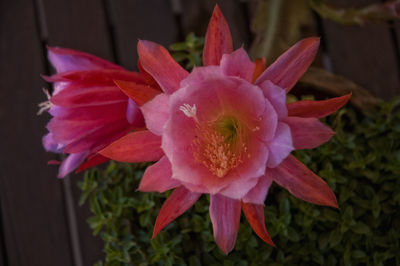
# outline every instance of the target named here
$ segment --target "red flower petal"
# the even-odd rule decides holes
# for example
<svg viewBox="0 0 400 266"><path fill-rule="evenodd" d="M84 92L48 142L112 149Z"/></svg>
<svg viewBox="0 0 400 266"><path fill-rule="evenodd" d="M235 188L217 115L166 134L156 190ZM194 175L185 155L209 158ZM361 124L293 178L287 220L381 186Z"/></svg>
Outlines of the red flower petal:
<svg viewBox="0 0 400 266"><path fill-rule="evenodd" d="M166 49L160 45L153 42L148 41L140 40L137 47L138 51L139 59L144 70L148 72L157 82L165 93L171 94L179 88L180 81L185 78L189 73L184 69L174 60Z"/></svg>
<svg viewBox="0 0 400 266"><path fill-rule="evenodd" d="M136 131L125 136L119 139L108 146L99 152L102 155L106 157L117 161L133 163L136 162L143 162L156 161L160 159L163 155L163 151L161 149L161 137L157 136L153 134L149 131Z"/></svg>
<svg viewBox="0 0 400 266"><path fill-rule="evenodd" d="M86 150L90 150L91 154L97 152L105 147L109 144L125 135L130 131L131 131L132 127L128 125L125 119L117 121L108 123L92 129L89 129L80 136L72 140L72 142L68 143L64 150L64 153L75 153L82 152Z"/></svg>
<svg viewBox="0 0 400 266"><path fill-rule="evenodd" d="M162 193L166 191L176 187L180 185L180 182L172 178L172 173L171 164L166 156L163 156L158 162L151 166L147 168L141 180L138 190L144 192L151 192L156 191Z"/></svg>
<svg viewBox="0 0 400 266"><path fill-rule="evenodd" d="M257 58L255 61L256 67L253 74L252 83L254 83L257 79L264 71L266 68L266 59L264 58Z"/></svg>
<svg viewBox="0 0 400 266"><path fill-rule="evenodd" d="M49 131L53 133L53 139L56 141L65 145L79 140L99 130L104 130L105 126L117 128L120 130L127 127L127 122L120 119L116 120L120 117L107 116L103 121L99 120L90 120L92 121L84 120L69 120L55 117L48 123L47 127ZM72 153L81 152L79 151L75 151ZM93 144L93 141L89 142Z"/></svg>
<svg viewBox="0 0 400 266"><path fill-rule="evenodd" d="M236 200L217 194L210 196L210 205L209 209L211 221L213 225L214 238L217 244L222 251L227 254L232 250L235 244L240 221L240 215L241 209L239 200Z"/></svg>
<svg viewBox="0 0 400 266"><path fill-rule="evenodd" d="M223 54L230 54L233 50L233 46L232 39L230 31L229 26L218 5L216 5L209 23L205 39L205 42L203 52L203 65L219 65L221 59Z"/></svg>
<svg viewBox="0 0 400 266"><path fill-rule="evenodd" d="M118 80L114 80L115 84L131 99L138 105L140 106L154 98L157 95L161 93L161 91L159 91L147 85L140 84L132 82Z"/></svg>
<svg viewBox="0 0 400 266"><path fill-rule="evenodd" d="M309 100L294 102L287 105L288 111L288 116L307 117L312 117L321 118L326 116L336 111L344 105L351 99L352 93L343 96L321 101L309 101Z"/></svg>
<svg viewBox="0 0 400 266"><path fill-rule="evenodd" d="M124 103L127 101L127 97L116 87L103 86L99 87L77 88L65 89L61 91L52 97L51 97L50 101L55 105L66 107L73 107L94 106L110 104L117 103Z"/></svg>
<svg viewBox="0 0 400 266"><path fill-rule="evenodd" d="M337 201L335 195L326 183L325 181L315 174L293 156L291 155L281 163L277 168L267 169L267 171L271 171L271 175L276 183L285 188L294 196L305 201L320 205L324 205L338 208Z"/></svg>
<svg viewBox="0 0 400 266"><path fill-rule="evenodd" d="M117 69L122 69L122 67L100 58L86 53L70 49L63 48L57 47L47 47L49 60L55 68L57 72L61 72L83 70L94 69L98 68Z"/></svg>
<svg viewBox="0 0 400 266"><path fill-rule="evenodd" d="M266 80L270 80L271 81L280 87L286 89L287 92L289 92L299 79L305 72L308 68L312 62L317 52L319 45L319 38L307 38L300 41L293 46L283 54L271 65L266 69L256 81L256 84L259 84Z"/></svg>
<svg viewBox="0 0 400 266"><path fill-rule="evenodd" d="M160 211L157 217L154 229L152 238L156 237L161 230L171 222L191 207L198 199L202 195L199 193L194 193L189 191L184 187L182 186L175 189L162 206Z"/></svg>
<svg viewBox="0 0 400 266"><path fill-rule="evenodd" d="M329 127L325 125L316 118L289 117L285 118L285 122L289 125L293 141L293 145L295 149L311 149L319 146L328 141L336 133L329 128Z"/></svg>
<svg viewBox="0 0 400 266"><path fill-rule="evenodd" d="M242 208L243 211L246 218L256 234L265 242L275 247L275 245L272 240L267 231L265 224L264 210L264 206L261 204L257 204L247 203L241 202Z"/></svg>
<svg viewBox="0 0 400 266"><path fill-rule="evenodd" d="M138 60L138 68L144 79L147 84L151 86L151 87L160 91L162 91L160 86L158 84L156 80L143 68L141 62L140 64L140 60Z"/></svg>
<svg viewBox="0 0 400 266"><path fill-rule="evenodd" d="M96 154L92 156L85 162L76 170L76 173L78 173L85 170L93 167L106 162L110 160L110 159L105 157L100 154Z"/></svg>
<svg viewBox="0 0 400 266"><path fill-rule="evenodd" d="M43 76L44 79L49 82L68 81L75 81L74 85L79 85L83 84L86 86L91 85L95 86L106 85L115 86L114 80L121 80L134 82L144 84L145 82L143 78L140 73L135 72L131 72L123 70L105 69L97 69L93 70L81 71L70 72L66 72L53 75L49 77Z"/></svg>
<svg viewBox="0 0 400 266"><path fill-rule="evenodd" d="M99 121L99 125L103 125L109 121L114 121L118 120L122 118L126 112L127 106L126 100L124 103L119 102L111 104L87 106L76 107L72 108L66 108L57 106L53 106L50 110L50 114L58 120L64 120L81 121L86 123L92 121ZM66 130L66 128L63 129Z"/></svg>
<svg viewBox="0 0 400 266"><path fill-rule="evenodd" d="M79 166L85 160L89 153L88 151L84 151L80 153L73 153L67 156L62 162L59 168L58 174L57 178L63 178L66 176Z"/></svg>

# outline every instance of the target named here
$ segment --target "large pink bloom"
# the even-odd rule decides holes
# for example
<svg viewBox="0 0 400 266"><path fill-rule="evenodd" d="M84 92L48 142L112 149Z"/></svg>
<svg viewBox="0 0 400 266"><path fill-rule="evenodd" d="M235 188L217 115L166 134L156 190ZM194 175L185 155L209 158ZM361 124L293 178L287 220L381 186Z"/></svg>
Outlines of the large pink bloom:
<svg viewBox="0 0 400 266"><path fill-rule="evenodd" d="M70 49L54 48L49 48L48 56L57 73L44 79L54 83L53 95L49 97L49 102L42 104L53 117L47 126L49 133L43 137L43 145L47 151L70 154L63 161L59 169L58 177L64 177L81 165L89 157L91 159L85 163L84 168L109 160L101 155L95 155L97 152L135 128L144 126L143 116L136 103L125 94L115 85L114 80L121 80L137 86L147 87L144 79L141 74L127 71L121 67L97 57Z"/></svg>
<svg viewBox="0 0 400 266"><path fill-rule="evenodd" d="M193 205L202 194L210 194L210 215L217 244L226 253L231 251L235 242L242 210L253 229L264 241L274 245L265 227L263 205L272 180L289 190L294 196L315 204L337 207L336 197L326 183L290 154L295 149L305 149L317 147L330 139L334 132L317 119L336 111L350 99L349 95L325 101L303 101L286 105L286 95L310 65L318 49L319 38L305 39L296 44L265 70L261 61L254 65L243 48L233 51L231 35L227 23L220 10L216 6L208 28L203 55L204 67L197 67L190 74L178 65L162 46L148 41L140 41L138 45L139 59L144 69L152 75L164 92L141 107L148 131L134 132L115 142L100 152L104 156L124 162L159 161L147 169L140 184L139 190L163 192L170 189L175 189L162 206L155 225L153 237L163 228Z"/></svg>

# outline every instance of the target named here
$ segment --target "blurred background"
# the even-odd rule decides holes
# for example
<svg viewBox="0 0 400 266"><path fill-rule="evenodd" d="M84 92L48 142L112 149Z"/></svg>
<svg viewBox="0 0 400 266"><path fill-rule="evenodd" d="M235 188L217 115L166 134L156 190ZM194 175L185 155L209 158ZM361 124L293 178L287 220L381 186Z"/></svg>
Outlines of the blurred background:
<svg viewBox="0 0 400 266"><path fill-rule="evenodd" d="M339 9L330 9L320 1L292 0L79 0L0 0L0 137L1 141L0 170L0 266L11 265L59 265L91 265L104 257L102 240L94 235L85 220L91 215L88 206L78 207L80 192L75 183L81 178L78 174L62 180L56 178L57 167L47 166L47 161L55 159L57 155L46 153L41 146L41 138L46 132L45 126L49 118L48 114L36 116L38 109L37 104L46 100L41 88L50 87L41 79L40 74L51 74L52 70L46 58L46 46L57 46L81 50L120 64L130 70L136 70L137 59L136 46L138 39L147 39L168 46L174 43L183 41L190 32L203 37L215 3L219 4L231 27L235 48L245 46L253 57L266 57L268 65L286 49L302 38L310 36L320 36L322 45L312 71L307 75L293 93L310 92L325 96L341 95L352 89L355 96L353 103L357 108L376 103L377 97L387 100L400 95L400 24L395 20L397 10L393 7L380 9L362 9L373 4L382 4L380 0L340 0L332 1ZM331 80L337 81L338 86L332 86ZM326 70L341 76L331 76ZM351 13L343 12L355 7Z"/></svg>

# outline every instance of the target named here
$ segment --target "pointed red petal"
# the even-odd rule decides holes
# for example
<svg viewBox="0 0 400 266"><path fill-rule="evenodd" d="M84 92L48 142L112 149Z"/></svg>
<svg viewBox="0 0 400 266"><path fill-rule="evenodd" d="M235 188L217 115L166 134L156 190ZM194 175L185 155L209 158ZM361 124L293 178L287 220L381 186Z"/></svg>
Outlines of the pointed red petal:
<svg viewBox="0 0 400 266"><path fill-rule="evenodd" d="M99 152L102 155L106 157L116 161L133 163L138 162L143 162L156 161L160 159L163 155L163 151L161 149L161 137L157 136L153 134L149 131L145 130L146 131L137 131L129 134L119 139L108 146Z"/></svg>
<svg viewBox="0 0 400 266"><path fill-rule="evenodd" d="M143 68L141 62L140 64L140 60L138 60L138 68L144 79L146 83L152 87L153 88L157 90L162 91L161 87L160 87L155 79Z"/></svg>
<svg viewBox="0 0 400 266"><path fill-rule="evenodd" d="M329 206L337 208L338 206L335 195L326 183L325 181L315 174L299 161L291 154L287 159L280 164L277 168L267 169L267 171L271 171L271 175L276 183L285 188L293 195L298 198L315 204Z"/></svg>
<svg viewBox="0 0 400 266"><path fill-rule="evenodd" d="M134 82L144 84L145 82L141 74L137 72L131 72L123 70L105 69L95 69L93 70L66 72L62 73L53 75L49 77L43 76L44 79L49 82L68 81L73 81L86 86L91 85L95 86L106 85L115 86L114 80L121 80Z"/></svg>
<svg viewBox="0 0 400 266"><path fill-rule="evenodd" d="M156 191L162 193L166 191L176 187L180 185L179 181L175 179L172 179L172 173L171 164L166 156L163 156L158 162L147 168L141 180L138 190L144 192L151 192Z"/></svg>
<svg viewBox="0 0 400 266"><path fill-rule="evenodd" d="M248 203L241 202L242 208L243 211L246 218L253 229L258 236L266 243L275 247L275 245L272 240L267 231L265 224L264 210L264 206L262 204L258 204Z"/></svg>
<svg viewBox="0 0 400 266"><path fill-rule="evenodd" d="M240 222L240 215L241 209L239 200L232 199L218 194L210 196L210 205L209 209L211 221L213 225L214 238L217 244L222 251L227 254L232 250L235 244Z"/></svg>
<svg viewBox="0 0 400 266"><path fill-rule="evenodd" d="M115 80L115 84L130 98L138 105L140 106L154 98L157 95L161 93L161 91L156 90L149 86L127 81Z"/></svg>
<svg viewBox="0 0 400 266"><path fill-rule="evenodd" d="M105 157L100 154L96 154L91 157L79 167L76 171L76 173L78 173L85 170L106 162L110 160L110 159Z"/></svg>
<svg viewBox="0 0 400 266"><path fill-rule="evenodd" d="M339 97L336 97L331 99L319 101L309 101L309 100L294 102L287 105L288 111L288 116L307 117L311 117L322 118L336 111L344 105L351 99L352 93Z"/></svg>
<svg viewBox="0 0 400 266"><path fill-rule="evenodd" d="M65 89L56 94L52 96L50 100L52 104L59 106L75 108L77 107L105 105L117 103L124 103L127 101L127 97L119 90L114 86L102 86L98 87L88 87L83 89L78 87L78 88Z"/></svg>
<svg viewBox="0 0 400 266"><path fill-rule="evenodd" d="M59 165L62 163L60 161L56 160L52 159L54 160L49 160L48 163L48 165Z"/></svg>
<svg viewBox="0 0 400 266"><path fill-rule="evenodd" d="M285 118L285 122L289 125L293 141L293 147L296 149L310 149L315 148L321 145L330 140L335 133L332 129L325 125L316 118L289 117Z"/></svg>
<svg viewBox="0 0 400 266"><path fill-rule="evenodd" d="M87 157L89 153L88 151L83 151L85 152L78 153L74 153L70 154L64 159L63 160L59 168L57 177L59 178L63 178L65 177L76 169Z"/></svg>
<svg viewBox="0 0 400 266"><path fill-rule="evenodd" d="M156 237L161 230L171 222L191 207L198 199L202 195L199 193L195 193L191 192L182 186L175 189L162 206L157 218L154 229L152 238Z"/></svg>
<svg viewBox="0 0 400 266"><path fill-rule="evenodd" d="M221 59L223 54L230 54L233 50L233 46L232 39L230 31L229 26L218 5L216 5L209 23L205 39L205 42L203 52L203 65L219 65Z"/></svg>
<svg viewBox="0 0 400 266"><path fill-rule="evenodd" d="M184 69L176 62L165 48L158 44L148 41L140 40L137 47L138 51L139 59L144 70L150 74L157 82L165 93L171 94L179 88L180 81L185 78L189 73Z"/></svg>
<svg viewBox="0 0 400 266"><path fill-rule="evenodd" d="M93 130L89 129L86 131L79 137L73 139L72 142L68 143L64 149L64 153L75 153L82 152L87 150L92 153L97 152L105 147L110 143L124 136L133 129L131 125L127 124L126 119L122 119L111 123L107 123L103 125L93 128ZM81 123L85 124L85 120Z"/></svg>
<svg viewBox="0 0 400 266"><path fill-rule="evenodd" d="M307 38L300 41L293 46L283 54L271 65L266 69L256 81L256 84L259 84L266 80L269 80L289 92L299 79L305 72L313 61L318 49L319 45L319 38Z"/></svg>
<svg viewBox="0 0 400 266"><path fill-rule="evenodd" d="M255 61L256 67L254 72L253 75L252 83L254 83L257 79L264 71L266 68L266 59L264 58L257 58Z"/></svg>
<svg viewBox="0 0 400 266"><path fill-rule="evenodd" d="M48 56L49 60L57 71L57 72L76 71L92 69L98 69L102 68L113 69L123 69L123 68L115 64L103 59L90 54L70 49L63 48L57 47L47 47L48 51Z"/></svg>

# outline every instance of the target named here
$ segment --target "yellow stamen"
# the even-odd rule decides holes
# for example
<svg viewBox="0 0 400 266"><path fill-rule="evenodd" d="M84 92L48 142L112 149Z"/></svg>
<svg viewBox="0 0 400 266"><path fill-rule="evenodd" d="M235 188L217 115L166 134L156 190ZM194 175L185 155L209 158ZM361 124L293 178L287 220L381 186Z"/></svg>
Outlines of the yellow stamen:
<svg viewBox="0 0 400 266"><path fill-rule="evenodd" d="M192 146L193 150L193 155L196 161L202 164L218 177L223 178L232 169L238 166L242 161L243 156L247 153L247 147L245 139L245 131L243 126L235 117L226 115L220 116L217 120L210 122L204 122L200 123L197 117L196 110L196 106L191 107L190 105L185 104L179 108L187 116L193 118L196 122L196 133L197 137L193 142Z"/></svg>

